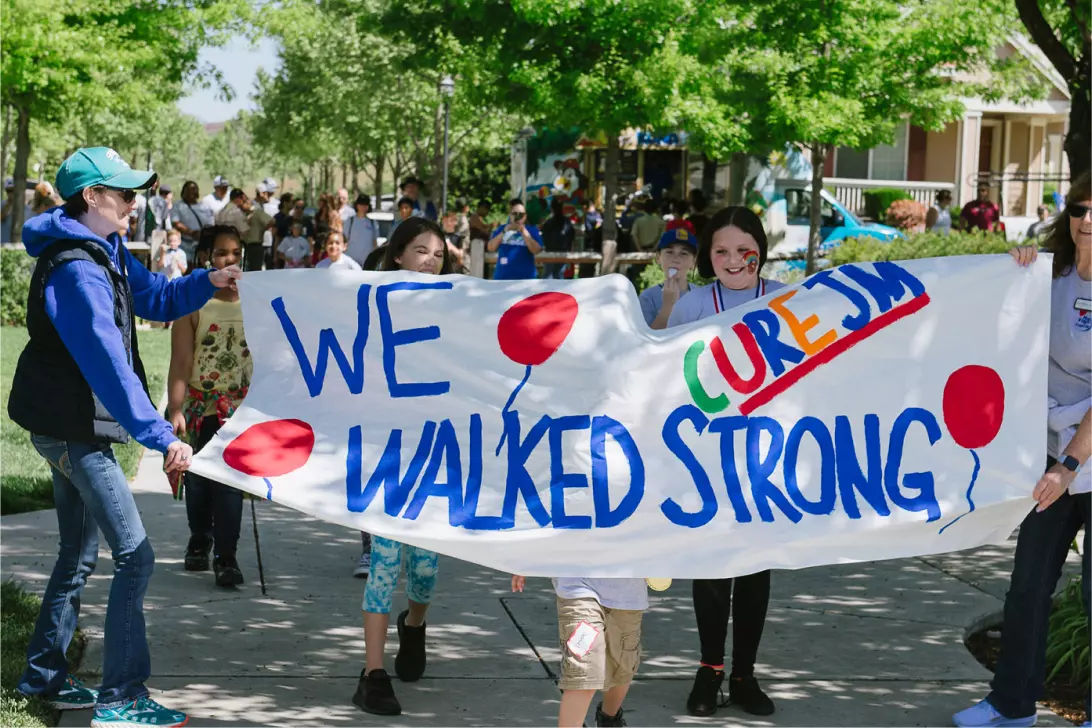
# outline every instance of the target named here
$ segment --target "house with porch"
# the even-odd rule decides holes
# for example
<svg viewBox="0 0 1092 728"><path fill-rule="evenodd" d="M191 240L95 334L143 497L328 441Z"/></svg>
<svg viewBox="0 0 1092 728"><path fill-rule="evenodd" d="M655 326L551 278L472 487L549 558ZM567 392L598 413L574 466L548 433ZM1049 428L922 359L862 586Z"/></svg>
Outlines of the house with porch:
<svg viewBox="0 0 1092 728"><path fill-rule="evenodd" d="M979 181L989 183L991 198L1000 206L1003 218L1033 218L1046 192L1067 190L1069 171L1062 145L1068 128L1070 98L1065 82L1035 45L1020 36L1014 36L997 49L1001 57L1021 53L1046 80L1049 91L1043 100L1023 104L1007 101L988 103L978 99L964 99L964 116L935 133L907 123L900 126L892 143L861 151L841 147L833 149L824 162L825 187L852 211L864 211L863 192L874 187L900 187L928 206L939 189L951 189L956 207L974 199Z"/></svg>

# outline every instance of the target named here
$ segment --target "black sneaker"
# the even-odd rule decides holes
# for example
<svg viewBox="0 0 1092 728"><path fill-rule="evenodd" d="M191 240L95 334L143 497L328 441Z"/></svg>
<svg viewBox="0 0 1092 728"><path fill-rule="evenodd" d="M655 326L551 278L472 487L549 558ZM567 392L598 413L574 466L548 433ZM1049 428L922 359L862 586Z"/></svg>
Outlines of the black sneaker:
<svg viewBox="0 0 1092 728"><path fill-rule="evenodd" d="M426 650L425 646L426 624L416 627L408 626L405 622L409 610L405 610L397 617L397 631L399 638L399 647L395 661L395 674L404 682L413 682L419 680L425 671L426 663Z"/></svg>
<svg viewBox="0 0 1092 728"><path fill-rule="evenodd" d="M184 562L184 568L188 571L209 571L209 557L212 544L208 537L200 535L194 535L190 538L185 555Z"/></svg>
<svg viewBox="0 0 1092 728"><path fill-rule="evenodd" d="M751 676L741 678L733 676L728 681L729 702L737 706L745 712L757 716L767 716L773 714L775 710L773 702L761 689L756 678Z"/></svg>
<svg viewBox="0 0 1092 728"><path fill-rule="evenodd" d="M620 707L616 715L610 716L604 713L602 709L602 701L597 705L595 721L597 727L619 727L627 725L623 716L624 710Z"/></svg>
<svg viewBox="0 0 1092 728"><path fill-rule="evenodd" d="M213 568L216 585L222 587L231 587L239 585L243 583L244 579L235 557L217 557L213 563Z"/></svg>
<svg viewBox="0 0 1092 728"><path fill-rule="evenodd" d="M384 669L378 669L366 674L362 670L356 691L353 696L352 702L365 712L376 715L391 716L401 715L401 707L394 693L390 676Z"/></svg>
<svg viewBox="0 0 1092 728"><path fill-rule="evenodd" d="M724 678L724 672L702 664L697 671L692 689L687 700L687 711L689 715L697 717L705 717L714 715L718 707L721 688Z"/></svg>

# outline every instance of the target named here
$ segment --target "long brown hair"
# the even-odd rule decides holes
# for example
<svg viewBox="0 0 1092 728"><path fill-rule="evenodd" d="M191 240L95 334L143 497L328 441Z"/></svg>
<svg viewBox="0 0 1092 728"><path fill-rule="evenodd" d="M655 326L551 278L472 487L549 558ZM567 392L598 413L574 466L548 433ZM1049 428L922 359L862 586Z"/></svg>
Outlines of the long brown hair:
<svg viewBox="0 0 1092 728"><path fill-rule="evenodd" d="M1075 262L1076 244L1071 235L1070 216L1064 212L1060 212L1048 228L1046 239L1043 246L1046 251L1053 253L1053 277L1058 278L1068 274L1072 269ZM1066 196L1066 205L1085 202L1092 199L1092 183L1090 183L1090 175L1086 172L1073 181Z"/></svg>
<svg viewBox="0 0 1092 728"><path fill-rule="evenodd" d="M343 222L336 205L334 196L330 194L323 194L320 198L319 210L317 214L317 222L321 222L325 223L328 230L333 231L342 232L343 228Z"/></svg>
<svg viewBox="0 0 1092 728"><path fill-rule="evenodd" d="M452 273L454 269L453 257L446 242L444 232L435 222L423 217L411 217L398 225L392 234L390 239L381 249L385 249L385 253L378 269L386 271L396 271L402 269L397 260L402 256L407 246L421 234L431 234L444 242L442 265L439 274L444 275Z"/></svg>
<svg viewBox="0 0 1092 728"><path fill-rule="evenodd" d="M768 243L765 231L760 218L750 208L739 206L731 206L719 211L705 224L699 237L699 246L697 256L698 274L703 278L710 279L715 277L711 256L712 241L716 232L726 227L733 226L754 238L758 247L759 257L759 273L766 262L768 250Z"/></svg>

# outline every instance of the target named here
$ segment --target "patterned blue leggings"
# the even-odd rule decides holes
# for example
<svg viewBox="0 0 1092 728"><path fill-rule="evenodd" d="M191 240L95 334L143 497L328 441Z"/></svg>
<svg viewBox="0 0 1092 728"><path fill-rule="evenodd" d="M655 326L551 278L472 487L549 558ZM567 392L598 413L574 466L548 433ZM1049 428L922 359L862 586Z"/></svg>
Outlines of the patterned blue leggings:
<svg viewBox="0 0 1092 728"><path fill-rule="evenodd" d="M393 595L401 568L403 553L407 555L407 595L410 600L424 604L431 602L435 586L438 567L438 554L433 552L374 535L371 542L371 567L362 605L362 611L387 615L391 611Z"/></svg>

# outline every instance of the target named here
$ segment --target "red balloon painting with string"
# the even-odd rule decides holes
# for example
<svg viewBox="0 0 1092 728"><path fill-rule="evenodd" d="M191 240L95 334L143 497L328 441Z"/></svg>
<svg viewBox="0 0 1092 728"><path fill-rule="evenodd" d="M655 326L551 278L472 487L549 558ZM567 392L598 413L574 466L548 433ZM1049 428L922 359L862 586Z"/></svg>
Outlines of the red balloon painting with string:
<svg viewBox="0 0 1092 728"><path fill-rule="evenodd" d="M974 465L970 484L966 492L969 510L952 520L940 529L940 534L976 509L972 494L982 464L975 449L987 446L999 433L1004 418L1005 402L1005 388L1001 377L993 368L977 365L969 365L960 368L950 375L944 387L942 400L943 418L949 433L956 443L970 452Z"/></svg>
<svg viewBox="0 0 1092 728"><path fill-rule="evenodd" d="M559 292L543 292L527 297L510 306L501 317L497 329L497 336L502 353L511 360L526 367L523 378L511 393L502 411L502 419L510 411L517 395L530 378L533 367L544 363L559 349L571 330L577 316L579 307L577 300L571 295ZM495 452L499 455L507 435L506 425Z"/></svg>
<svg viewBox="0 0 1092 728"><path fill-rule="evenodd" d="M224 448L222 456L225 463L236 470L250 476L261 478L267 485L267 499L271 499L273 485L270 479L290 473L302 467L308 460L315 444L314 431L309 424L298 419L279 419L252 425L235 438Z"/></svg>

